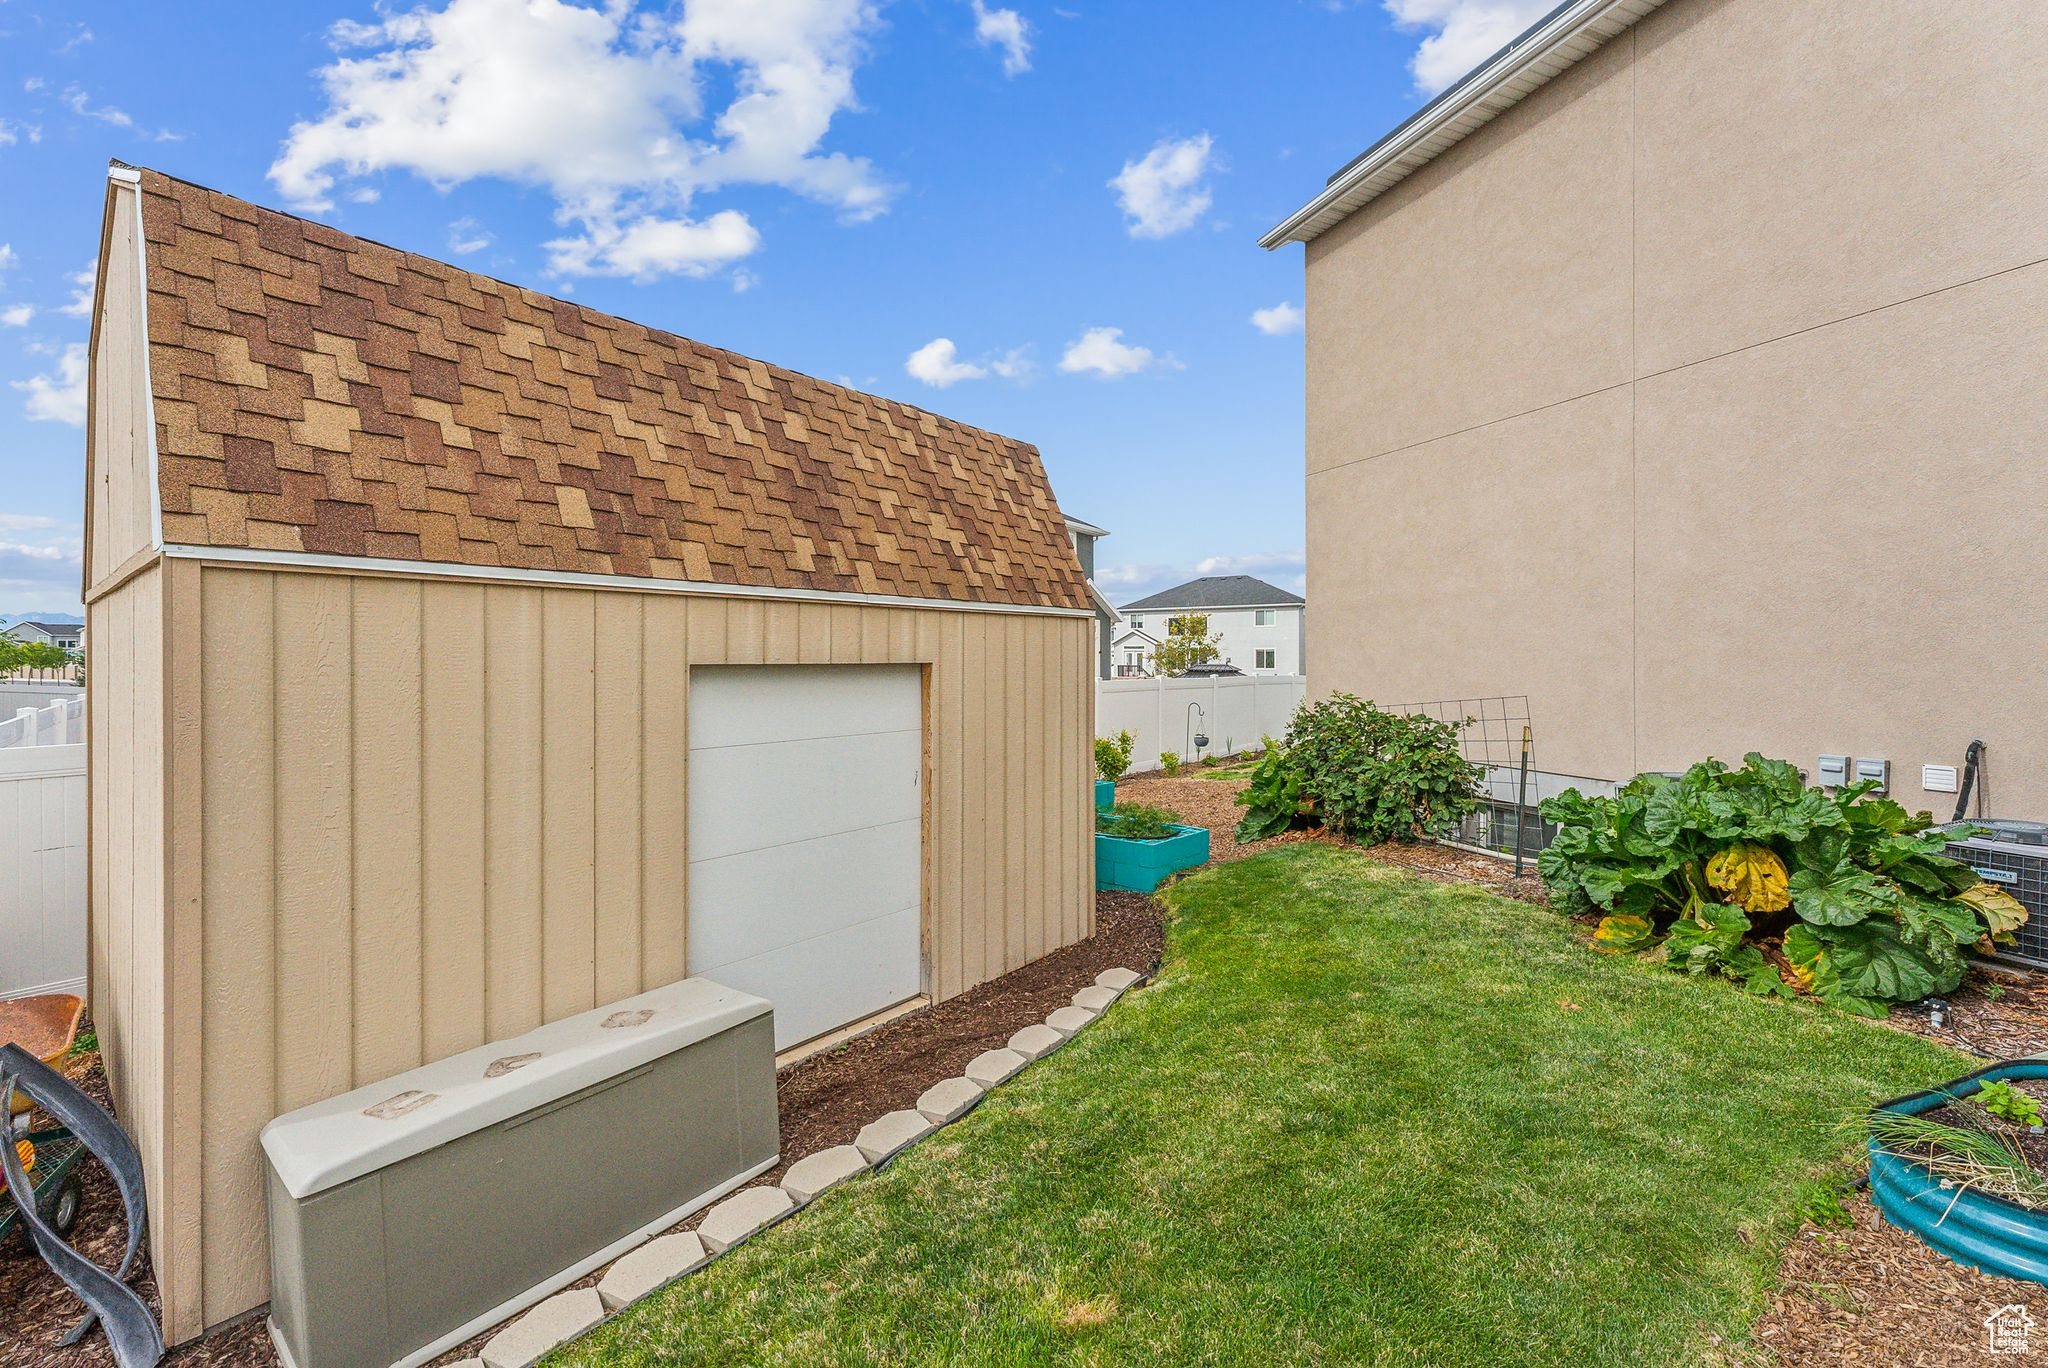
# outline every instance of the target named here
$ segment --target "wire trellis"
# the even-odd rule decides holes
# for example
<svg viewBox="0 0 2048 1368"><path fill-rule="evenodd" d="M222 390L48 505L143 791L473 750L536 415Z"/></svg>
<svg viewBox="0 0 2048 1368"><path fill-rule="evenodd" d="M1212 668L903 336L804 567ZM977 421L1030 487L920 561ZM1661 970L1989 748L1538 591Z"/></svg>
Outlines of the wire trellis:
<svg viewBox="0 0 2048 1368"><path fill-rule="evenodd" d="M1480 808L1456 829L1437 834L1440 840L1515 855L1518 876L1523 862L1542 850L1552 833L1535 809L1533 729L1527 695L1438 700L1382 705L1389 711L1407 715L1422 715L1457 726L1461 755L1482 769Z"/></svg>

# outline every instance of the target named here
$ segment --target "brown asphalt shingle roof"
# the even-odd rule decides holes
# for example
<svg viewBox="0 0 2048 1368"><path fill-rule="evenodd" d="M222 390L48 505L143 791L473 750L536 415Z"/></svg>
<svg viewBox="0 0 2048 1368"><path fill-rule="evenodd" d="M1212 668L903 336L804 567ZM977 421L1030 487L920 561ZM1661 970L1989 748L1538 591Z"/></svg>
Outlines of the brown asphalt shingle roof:
<svg viewBox="0 0 2048 1368"><path fill-rule="evenodd" d="M1087 608L1087 588L1035 448L1023 443L387 247L146 170L141 173L150 347L166 542L964 601Z"/></svg>

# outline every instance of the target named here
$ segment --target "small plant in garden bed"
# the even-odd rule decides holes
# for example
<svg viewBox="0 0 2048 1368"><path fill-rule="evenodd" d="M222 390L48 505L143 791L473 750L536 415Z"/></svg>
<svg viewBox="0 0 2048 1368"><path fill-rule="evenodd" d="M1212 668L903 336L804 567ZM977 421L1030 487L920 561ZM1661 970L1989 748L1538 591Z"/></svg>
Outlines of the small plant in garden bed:
<svg viewBox="0 0 2048 1368"><path fill-rule="evenodd" d="M1884 1016L1889 1005L1952 990L1962 981L1971 948L2009 940L2028 914L2019 902L1941 852L1956 833L1929 834L1930 815L1913 815L1893 800L1869 797L1874 784L1849 785L1832 793L1805 785L1793 765L1751 753L1739 770L1709 759L1677 777L1642 775L1610 798L1590 799L1572 790L1541 804L1542 815L1559 829L1538 865L1554 906L1567 913L1603 913L1594 941L1600 948L1620 952L1660 948L1673 968L1723 974L1757 992L1790 995L1795 988L1862 1015Z"/></svg>
<svg viewBox="0 0 2048 1368"><path fill-rule="evenodd" d="M1096 810L1096 829L1099 834L1130 840L1161 840L1175 835L1182 819L1169 810L1132 802L1119 802L1112 808Z"/></svg>
<svg viewBox="0 0 2048 1368"><path fill-rule="evenodd" d="M1094 743L1094 757L1097 774L1100 779L1113 783L1121 779L1129 769L1136 739L1131 731L1124 729L1111 738L1097 738Z"/></svg>
<svg viewBox="0 0 2048 1368"><path fill-rule="evenodd" d="M1974 1095L1974 1100L1993 1116L2012 1123L2039 1128L2043 1123L2043 1113L2039 1103L2034 1097L2019 1090L2009 1081L2001 1079L1984 1083Z"/></svg>
<svg viewBox="0 0 2048 1368"><path fill-rule="evenodd" d="M1349 693L1339 693L1297 710L1284 744L1270 742L1239 802L1249 810L1238 826L1237 837L1242 842L1277 835L1303 814L1346 836L1365 843L1415 839L1453 829L1477 808L1480 767L1464 759L1458 744L1459 725L1424 716L1393 714Z"/></svg>
<svg viewBox="0 0 2048 1368"><path fill-rule="evenodd" d="M1159 757L1161 768L1168 777L1177 776L1182 767L1182 759L1178 753L1167 751L1161 753Z"/></svg>

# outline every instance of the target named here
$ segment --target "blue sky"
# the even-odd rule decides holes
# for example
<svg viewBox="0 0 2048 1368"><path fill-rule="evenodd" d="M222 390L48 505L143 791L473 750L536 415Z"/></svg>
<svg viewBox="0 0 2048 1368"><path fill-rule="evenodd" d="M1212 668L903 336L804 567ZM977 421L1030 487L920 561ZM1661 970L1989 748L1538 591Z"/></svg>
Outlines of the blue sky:
<svg viewBox="0 0 2048 1368"><path fill-rule="evenodd" d="M83 343L107 159L144 165L588 305L925 407L1037 444L1064 511L1112 529L1099 554L1108 593L1121 602L1201 572L1242 570L1299 588L1302 574L1302 304L1300 249L1261 252L1255 236L1311 196L1327 175L1544 10L1549 0L1280 0L1160 4L1090 0L609 0L430 0L416 8L366 3L146 4L0 0L0 612L76 610L82 473Z"/></svg>

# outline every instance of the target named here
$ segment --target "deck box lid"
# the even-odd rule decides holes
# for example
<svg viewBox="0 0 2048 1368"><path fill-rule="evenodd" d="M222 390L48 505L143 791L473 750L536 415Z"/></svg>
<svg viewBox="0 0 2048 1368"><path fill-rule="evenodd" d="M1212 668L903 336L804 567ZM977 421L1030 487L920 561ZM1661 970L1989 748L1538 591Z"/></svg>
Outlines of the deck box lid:
<svg viewBox="0 0 2048 1368"><path fill-rule="evenodd" d="M277 1117L265 1126L260 1137L271 1167L292 1198L304 1198L519 1115L771 1012L770 1002L703 978L691 978L546 1025L523 1035L485 1045Z"/></svg>

